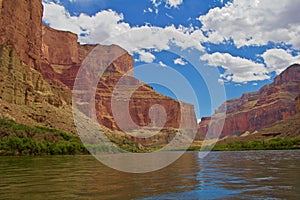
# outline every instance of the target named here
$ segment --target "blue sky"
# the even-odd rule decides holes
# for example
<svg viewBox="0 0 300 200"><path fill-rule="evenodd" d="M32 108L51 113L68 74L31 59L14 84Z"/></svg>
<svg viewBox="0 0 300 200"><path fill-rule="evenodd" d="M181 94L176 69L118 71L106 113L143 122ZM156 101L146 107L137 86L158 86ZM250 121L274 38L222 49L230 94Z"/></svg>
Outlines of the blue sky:
<svg viewBox="0 0 300 200"><path fill-rule="evenodd" d="M299 0L207 0L71 0L43 0L44 8L44 15L43 22L56 29L70 31L79 35L79 42L84 43L117 44L124 48L134 56L136 68L153 64L153 73L136 70L135 76L145 82L152 81L154 89L162 93L195 104L197 118L211 114L224 100L241 96L245 92L257 91L260 87L273 81L274 76L282 71L291 64L300 62L300 13L298 9L300 5ZM166 87L160 86L159 82L166 79L168 83ZM183 76L187 83L180 82L177 76ZM187 84L191 85L192 94L186 88ZM160 80L155 83L155 78Z"/></svg>

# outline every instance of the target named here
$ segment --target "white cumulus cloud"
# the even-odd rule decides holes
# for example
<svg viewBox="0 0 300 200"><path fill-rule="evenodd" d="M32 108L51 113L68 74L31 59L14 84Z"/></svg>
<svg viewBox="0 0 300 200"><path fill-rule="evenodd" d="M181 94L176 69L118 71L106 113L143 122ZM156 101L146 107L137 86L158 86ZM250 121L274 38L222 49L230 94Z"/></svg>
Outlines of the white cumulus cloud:
<svg viewBox="0 0 300 200"><path fill-rule="evenodd" d="M300 0L234 0L228 3L222 8L217 7L212 9L205 15L200 16L198 19L203 25L202 30L208 33L209 41L215 43L221 43L225 40L233 39L234 42L238 47L252 45L266 45L269 41L277 43L283 42L287 44L293 45L294 48L300 48L300 14L299 10L300 6Z"/></svg>
<svg viewBox="0 0 300 200"><path fill-rule="evenodd" d="M215 67L221 67L225 69L225 73L221 75L221 78L225 80L226 81L230 81L238 83L245 83L249 81L256 81L265 80L270 78L268 74L268 72L264 65L265 64L256 63L250 60L243 58L239 57L235 57L227 53L223 53L215 52L217 53L209 54L204 54L200 59L208 62L208 65Z"/></svg>
<svg viewBox="0 0 300 200"><path fill-rule="evenodd" d="M262 56L264 60L268 70L271 72L275 71L278 74L285 70L286 68L292 64L298 63L299 65L300 63L300 55L298 55L294 56L287 51L282 49L269 49L260 56Z"/></svg>
<svg viewBox="0 0 300 200"><path fill-rule="evenodd" d="M151 62L155 59L154 54L144 51L149 49L157 51L169 50L171 45L173 44L183 49L194 48L203 51L203 48L199 40L200 39L205 37L200 30L195 30L192 28L186 28L180 25L177 29L174 25L163 27L154 27L149 25L137 26L132 27L128 23L124 22L124 17L123 15L112 10L104 10L99 12L92 16L87 15L82 13L78 16L71 16L69 12L61 5L49 2L44 2L44 15L43 20L53 28L60 30L70 31L79 35L79 41L83 43L117 44L124 48L131 53L136 53L140 54L140 61ZM199 42L195 42L196 36Z"/></svg>
<svg viewBox="0 0 300 200"><path fill-rule="evenodd" d="M89 16L82 13L78 16L71 16L69 12L62 6L54 3L44 3L44 13L43 20L51 26L51 27L59 30L70 31L79 35L83 34L88 36L82 37L79 38L84 42L84 38L95 38L95 32L97 32L97 36L99 40L104 40L112 35L116 35L123 32L128 31L131 27L126 23L122 22L123 18L123 15L111 10L106 10L99 12L93 16Z"/></svg>
<svg viewBox="0 0 300 200"><path fill-rule="evenodd" d="M181 65L183 66L189 64L187 62L182 59L184 58L178 58L174 60L174 64Z"/></svg>
<svg viewBox="0 0 300 200"><path fill-rule="evenodd" d="M183 3L183 0L166 0L166 4L167 6L172 8L172 7L176 8Z"/></svg>
<svg viewBox="0 0 300 200"><path fill-rule="evenodd" d="M163 3L165 3L165 7L168 8L178 8L178 6L180 6L183 2L183 0L151 0L151 3L156 7L160 6Z"/></svg>
<svg viewBox="0 0 300 200"><path fill-rule="evenodd" d="M163 67L167 67L167 65L161 61L159 61L159 65Z"/></svg>
<svg viewBox="0 0 300 200"><path fill-rule="evenodd" d="M155 56L149 52L147 52L144 50L140 50L139 53L139 59L136 61L139 61L149 63L153 62L155 60Z"/></svg>

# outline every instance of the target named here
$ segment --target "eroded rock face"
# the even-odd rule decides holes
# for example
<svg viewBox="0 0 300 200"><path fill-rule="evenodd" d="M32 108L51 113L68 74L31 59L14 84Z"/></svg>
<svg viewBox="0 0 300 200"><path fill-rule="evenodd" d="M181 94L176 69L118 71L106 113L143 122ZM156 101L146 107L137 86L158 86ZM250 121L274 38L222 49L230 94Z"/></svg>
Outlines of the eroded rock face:
<svg viewBox="0 0 300 200"><path fill-rule="evenodd" d="M79 59L78 42L77 44L78 37L77 35L70 32L61 32L61 34L56 30L51 28L44 25L42 27L42 52L45 59L51 64L55 66L56 65L68 65L66 66L73 64L80 63Z"/></svg>
<svg viewBox="0 0 300 200"><path fill-rule="evenodd" d="M48 82L39 71L42 61L41 53L42 45L42 18L43 8L40 0L18 0L14 1L8 0L1 0L0 3L0 92L0 116L16 120L17 122L33 126L37 125L60 129L69 133L75 133L75 127L72 119L71 104L71 91L67 88L62 88Z"/></svg>
<svg viewBox="0 0 300 200"><path fill-rule="evenodd" d="M240 134L248 131L252 132L253 131L262 129L270 126L277 121L288 119L296 114L296 108L295 99L299 92L300 91L298 85L300 81L300 65L296 64L289 67L283 72L275 78L274 83L264 86L257 92L249 93L245 94L240 98L229 100L226 102L216 110L215 116L225 109L225 103L227 107L225 123L221 135L222 137L233 134ZM212 118L203 118L199 125L198 132L201 135L206 135L210 122L212 122L211 129L213 130L218 128L218 124L217 124L210 120Z"/></svg>
<svg viewBox="0 0 300 200"><path fill-rule="evenodd" d="M42 44L42 19L43 9L42 4L40 0L27 0L29 1L21 0L14 1L10 0L1 0L0 3L1 7L0 12L0 44L5 45L9 45L13 46L22 61L26 64L31 67L35 67L39 65L40 55Z"/></svg>
<svg viewBox="0 0 300 200"><path fill-rule="evenodd" d="M59 107L68 102L65 101L70 101L53 89L51 85L45 81L40 73L35 70L30 68L24 63L20 59L17 53L13 47L1 45L0 48L0 53L1 57L0 64L1 81L0 82L1 88L0 95L2 99L10 103L32 106L36 103L48 103L54 106Z"/></svg>
<svg viewBox="0 0 300 200"><path fill-rule="evenodd" d="M277 76L274 80L274 81L273 85L278 86L282 86L280 85L286 84L290 82L299 82L299 75L300 71L299 64L294 64L290 66L289 65L288 69L287 69Z"/></svg>
<svg viewBox="0 0 300 200"><path fill-rule="evenodd" d="M72 116L71 93L79 68L89 53L95 49L96 45L81 45L77 42L78 36L69 32L58 31L42 25L42 7L41 0L21 0L17 2L9 0L0 0L0 49L0 116L14 119L18 122L30 125L42 125L72 133L76 133ZM108 68L98 83L95 97L96 103L97 117L100 123L111 129L119 129L111 109L111 96L116 83L127 72L133 69L133 57L116 45L108 46L97 45L102 52L100 61L109 64ZM146 126L151 123L149 111L152 105L159 104L163 106L167 113L165 128L169 130L173 128L178 128L181 117L183 121L183 128L190 128L197 126L193 106L182 102L183 111L180 110L180 102L164 96L154 91L149 85L141 84L141 87L136 90L130 100L129 109L132 120L139 126ZM142 139L131 138L142 145L163 143L170 140L176 133L169 133L154 137L148 142ZM105 53L123 51L124 53L110 64ZM126 81L130 84L140 83L137 79L131 77ZM158 117L163 113L157 112L152 112L153 117ZM90 86L90 82L84 82L86 87ZM129 129L135 128L130 125L124 128ZM117 110L124 108L117 105ZM117 114L122 117L122 112ZM122 97L118 100L123 101Z"/></svg>
<svg viewBox="0 0 300 200"><path fill-rule="evenodd" d="M27 124L32 126L41 125L65 131L69 133L75 133L75 127L72 119L71 104L71 91L49 84L43 77L41 73L25 64L20 58L17 52L13 46L0 45L0 117L11 118L20 123Z"/></svg>
<svg viewBox="0 0 300 200"><path fill-rule="evenodd" d="M77 35L68 32L58 31L44 26L43 31L43 54L47 62L41 71L52 80L56 79L60 82L72 89L79 69L86 56L95 48L95 45L81 45L77 43ZM163 106L167 113L165 128L178 128L182 117L183 121L183 128L187 128L191 129L196 126L196 119L193 106L188 104L182 103L183 107L181 114L180 104L179 102L155 92L151 87L146 84L141 83L137 79L128 77L126 81L127 87L122 91L126 93L129 87L140 83L141 85L133 94L130 100L129 107L130 114L133 122L140 126L148 126L151 122L149 114L149 110L153 105L158 104ZM100 63L110 63L110 52L119 52L121 56L114 60L107 68L104 74L100 80L97 87L97 91L95 96L96 100L97 116L100 123L111 129L120 129L113 115L111 107L111 102L113 91L115 86L125 73L131 70L131 75L134 65L133 58L126 51L115 45L107 46L97 45L97 51L101 54ZM125 100L121 98L116 104L117 110L121 110L118 114L120 118L126 117L122 111L124 106L121 102ZM121 129L133 129L135 126L127 122ZM155 117L159 118L161 113L154 113ZM60 59L61 52L66 52Z"/></svg>

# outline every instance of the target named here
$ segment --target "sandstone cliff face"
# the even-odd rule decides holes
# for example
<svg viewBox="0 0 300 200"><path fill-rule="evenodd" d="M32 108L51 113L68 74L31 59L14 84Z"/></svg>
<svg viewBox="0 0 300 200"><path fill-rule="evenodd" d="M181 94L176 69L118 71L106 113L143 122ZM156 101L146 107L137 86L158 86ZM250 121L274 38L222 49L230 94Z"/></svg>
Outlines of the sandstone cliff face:
<svg viewBox="0 0 300 200"><path fill-rule="evenodd" d="M81 45L77 42L78 36L69 32L58 31L42 25L42 5L40 0L18 0L18 3L10 0L0 0L0 53L0 117L7 117L12 118L18 122L30 125L42 125L72 133L76 133L72 116L71 98L73 86L78 71L82 63L90 52L94 49L97 45ZM167 113L165 129L178 128L180 120L183 119L183 128L191 129L196 126L196 121L193 106L182 102L183 111L180 110L180 102L159 94L146 84L141 84L141 87L136 90L130 100L129 111L134 122L141 126L146 126L152 123L149 114L149 110L152 105L159 104L163 106ZM111 101L112 93L116 83L129 70L133 69L133 58L126 52L110 64L97 86L96 101L97 118L101 124L113 130L119 129L111 109ZM144 139L132 138L135 142L145 145L162 144L171 140L176 133L170 132L156 136L148 141ZM97 46L105 53L101 54L102 63L107 61L105 52L124 51L116 45L104 46ZM140 83L136 78L127 78L128 84ZM161 112L156 112L151 115L161 116ZM134 129L131 124L124 129ZM117 114L122 118L122 112ZM124 108L121 105L120 110Z"/></svg>
<svg viewBox="0 0 300 200"><path fill-rule="evenodd" d="M0 6L0 78L0 117L11 118L18 122L33 126L37 125L60 129L69 133L75 133L75 127L72 119L71 104L71 91L67 88L61 88L49 83L37 69L40 69L42 58L41 59L42 37L42 16L43 10L41 0L19 0L15 1L7 0L0 0Z"/></svg>
<svg viewBox="0 0 300 200"><path fill-rule="evenodd" d="M83 61L90 52L94 49L96 45L91 45L87 44L85 45L81 45L77 42L78 38L76 34L69 32L56 30L47 26L43 25L42 28L42 55L44 62L51 65L51 68L58 74L62 74L65 70L69 69L74 66L80 66Z"/></svg>
<svg viewBox="0 0 300 200"><path fill-rule="evenodd" d="M35 70L30 68L20 60L18 55L14 48L10 46L5 46L1 45L0 52L1 57L0 64L1 82L0 80L1 88L0 95L2 99L10 103L32 106L36 103L48 103L54 106L59 107L66 103L64 98L57 91L53 90L51 86L43 79L42 75Z"/></svg>
<svg viewBox="0 0 300 200"><path fill-rule="evenodd" d="M18 122L34 126L41 125L59 129L71 133L75 133L75 130L72 118L71 107L71 92L67 90L63 90L48 83L38 71L25 64L20 58L16 50L12 46L0 45L0 99L0 117L11 118Z"/></svg>
<svg viewBox="0 0 300 200"><path fill-rule="evenodd" d="M44 26L43 31L43 54L48 64L43 67L42 72L53 80L55 79L72 89L80 66L86 57L95 47L95 45L81 45L77 43L77 35L68 32L58 31ZM149 110L153 105L158 104L163 106L167 113L165 128L178 128L182 117L184 128L192 129L196 124L196 119L193 106L188 104L182 103L184 108L182 114L180 110L180 103L177 101L162 95L154 91L150 86L141 83L142 86L137 89L133 94L130 100L129 109L132 119L138 126L146 126L150 124ZM113 116L111 106L111 100L115 86L125 73L133 69L134 64L133 59L129 54L116 45L108 46L104 46L98 45L97 49L101 52L101 57L99 62L104 63L109 63L109 56L110 52L124 51L125 52L108 66L103 76L99 81L96 96L96 100L97 116L100 123L109 128L114 130L120 128ZM137 79L127 77L127 83L128 87L123 92L129 89L130 85L135 85L140 83ZM123 111L122 103L123 99L121 97L119 105L117 101L117 110ZM132 129L136 127L129 123L122 127L122 129ZM118 117L122 118L124 112L120 112ZM162 113L156 113L157 117ZM63 51L65 55L61 55Z"/></svg>
<svg viewBox="0 0 300 200"><path fill-rule="evenodd" d="M277 121L288 119L296 114L296 108L295 99L299 92L300 91L298 85L300 81L300 65L296 64L291 66L274 79L274 83L265 86L257 92L249 93L245 94L240 98L229 100L217 109L214 116L216 116L227 107L227 114L221 135L222 137L233 134L238 134L238 135L247 131L253 132L253 131L262 129L270 126ZM218 129L218 124L213 122L210 117L206 118L203 118L199 125L198 132L201 135L205 135L210 125L212 130Z"/></svg>
<svg viewBox="0 0 300 200"><path fill-rule="evenodd" d="M9 0L1 0L0 5L1 5L0 16L0 44L12 45L17 52L23 62L31 67L36 67L40 59L40 53L42 42L42 32L41 28L42 24L42 17L43 9L42 4L40 0L29 0L31 1L19 0L15 1Z"/></svg>

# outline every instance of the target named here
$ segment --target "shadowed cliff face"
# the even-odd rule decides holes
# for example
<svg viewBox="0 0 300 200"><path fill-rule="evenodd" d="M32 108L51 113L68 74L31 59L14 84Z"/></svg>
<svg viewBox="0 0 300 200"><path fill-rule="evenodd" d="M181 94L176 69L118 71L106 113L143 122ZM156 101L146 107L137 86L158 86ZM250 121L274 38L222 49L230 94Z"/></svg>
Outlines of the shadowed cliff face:
<svg viewBox="0 0 300 200"><path fill-rule="evenodd" d="M224 110L226 103L227 109L227 114L224 126L221 135L222 137L233 134L237 134L238 135L247 131L251 132L265 128L280 120L288 119L296 114L296 110L295 97L299 94L300 70L300 65L296 64L289 67L283 72L275 78L274 83L264 86L257 92L243 94L240 98L229 100L217 109L215 115L217 115L220 111ZM201 135L205 135L211 121L209 116L208 118L203 118L199 125L198 133ZM219 124L212 122L212 129L216 128Z"/></svg>
<svg viewBox="0 0 300 200"><path fill-rule="evenodd" d="M296 102L297 113L300 113L300 92L299 94L295 100ZM299 91L300 89L300 83L299 85Z"/></svg>
<svg viewBox="0 0 300 200"><path fill-rule="evenodd" d="M0 52L0 72L1 78L0 85L1 89L0 94L0 116L3 117L9 116L19 122L31 125L42 125L66 131L69 133L75 133L75 131L72 115L71 98L73 86L78 71L82 63L90 52L96 47L96 45L80 45L77 41L78 37L74 33L59 31L42 25L42 15L43 11L41 0L18 0L18 3L10 0L0 0ZM152 105L159 104L163 106L167 113L165 128L178 128L181 119L183 119L183 128L191 129L196 127L196 118L194 112L193 105L182 103L184 110L180 112L180 103L173 99L164 96L154 91L149 85L141 83L141 86L134 92L129 105L130 114L134 122L140 126L145 126L151 123L149 114L149 110ZM133 57L126 52L112 63L108 67L104 75L99 81L95 98L96 102L97 118L101 124L111 129L119 129L112 114L111 105L111 97L115 85L122 76L129 70L133 69ZM121 48L115 45L109 46L105 46L97 45L105 51L119 51ZM127 79L129 83L140 83L137 79L131 77ZM162 115L158 111L152 115ZM125 129L130 129L132 128L129 124ZM157 138L166 140L167 135L162 138ZM105 56L101 59L105 62ZM118 114L122 117L122 112Z"/></svg>

